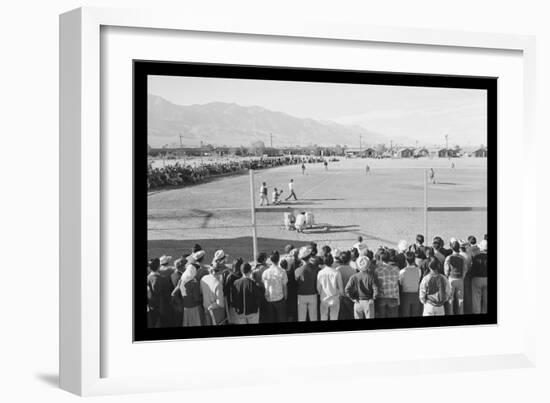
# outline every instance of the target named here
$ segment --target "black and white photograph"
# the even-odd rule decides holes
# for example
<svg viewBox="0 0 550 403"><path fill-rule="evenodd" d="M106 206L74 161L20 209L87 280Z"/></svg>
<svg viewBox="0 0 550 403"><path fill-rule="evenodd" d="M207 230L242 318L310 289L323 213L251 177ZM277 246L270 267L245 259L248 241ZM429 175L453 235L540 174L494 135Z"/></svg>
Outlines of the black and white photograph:
<svg viewBox="0 0 550 403"><path fill-rule="evenodd" d="M481 324L496 323L496 260L488 261L488 238L496 238L496 154L496 79L491 78L203 64L134 62L135 290L135 336L143 340Z"/></svg>

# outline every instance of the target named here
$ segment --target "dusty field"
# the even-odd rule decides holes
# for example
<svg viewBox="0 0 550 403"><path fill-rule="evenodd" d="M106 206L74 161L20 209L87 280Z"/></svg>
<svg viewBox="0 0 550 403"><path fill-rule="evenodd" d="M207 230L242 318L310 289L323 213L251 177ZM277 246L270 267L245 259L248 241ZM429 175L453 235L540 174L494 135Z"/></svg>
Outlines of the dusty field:
<svg viewBox="0 0 550 403"><path fill-rule="evenodd" d="M413 240L416 234L423 232L423 214L420 210L424 201L423 181L424 169L434 167L437 184L428 185L429 207L472 207L485 208L487 193L486 159L463 158L451 160L456 164L454 170L447 159L390 160L346 159L329 164L327 172L321 164L307 164L306 175L302 175L299 166L282 167L255 172L255 196L257 202L260 182L268 182L270 200L273 186L284 190L283 199L288 195L288 179L294 178L296 192L299 200L286 202L279 206L258 207L257 220L260 249L268 250L281 247L289 241L296 244L313 241L334 246L349 247L358 235L362 235L371 247L381 244L394 246L401 239ZM154 256L164 253L178 255L187 250L197 241L209 249L222 248L234 256L252 257L249 176L243 175L224 178L192 187L155 193L148 197L148 221L149 255ZM486 211L468 212L430 212L428 216L428 234L430 238L434 236L466 238L470 233L481 238L488 228ZM283 229L283 212L288 211L311 211L315 215L317 226L301 234ZM368 163L372 169L366 176L365 167Z"/></svg>

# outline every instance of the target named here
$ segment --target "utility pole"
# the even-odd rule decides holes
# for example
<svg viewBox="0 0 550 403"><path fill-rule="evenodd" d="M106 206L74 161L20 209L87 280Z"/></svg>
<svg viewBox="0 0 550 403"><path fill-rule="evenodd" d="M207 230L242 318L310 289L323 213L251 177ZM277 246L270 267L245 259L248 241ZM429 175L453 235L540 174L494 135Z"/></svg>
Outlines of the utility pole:
<svg viewBox="0 0 550 403"><path fill-rule="evenodd" d="M362 134L359 134L359 151L361 154L362 148Z"/></svg>
<svg viewBox="0 0 550 403"><path fill-rule="evenodd" d="M270 148L273 148L273 136L271 132L270 135Z"/></svg>

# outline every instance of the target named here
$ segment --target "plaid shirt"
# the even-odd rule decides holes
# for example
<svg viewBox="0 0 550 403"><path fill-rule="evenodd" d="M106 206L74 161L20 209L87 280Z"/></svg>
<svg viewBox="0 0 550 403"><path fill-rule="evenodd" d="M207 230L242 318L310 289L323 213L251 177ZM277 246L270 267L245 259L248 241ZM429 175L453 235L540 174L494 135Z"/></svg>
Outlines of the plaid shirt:
<svg viewBox="0 0 550 403"><path fill-rule="evenodd" d="M381 263L377 266L375 271L378 278L379 289L379 293L378 298L395 298L399 300L399 275L400 271L398 267L392 264Z"/></svg>

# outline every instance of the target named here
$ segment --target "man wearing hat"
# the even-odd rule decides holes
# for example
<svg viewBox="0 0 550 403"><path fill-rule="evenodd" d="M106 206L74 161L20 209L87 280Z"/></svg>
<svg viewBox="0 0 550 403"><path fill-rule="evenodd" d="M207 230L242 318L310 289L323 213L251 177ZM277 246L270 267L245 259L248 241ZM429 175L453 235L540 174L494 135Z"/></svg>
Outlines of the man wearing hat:
<svg viewBox="0 0 550 403"><path fill-rule="evenodd" d="M203 300L203 306L205 314L206 326L216 325L222 322L222 320L216 318L215 312L221 312L221 309L225 308L224 302L223 287L221 280L221 265L225 256L224 251L217 251L217 260L215 255L215 257L209 273L201 279L200 284Z"/></svg>
<svg viewBox="0 0 550 403"><path fill-rule="evenodd" d="M359 268L359 272L351 276L345 288L345 295L354 302L354 319L367 319L375 317L375 310L374 301L378 296L379 289L375 273L369 270L370 260L367 256L360 256L356 262Z"/></svg>
<svg viewBox="0 0 550 403"><path fill-rule="evenodd" d="M297 286L297 297L298 319L301 322L306 321L306 317L309 316L309 321L317 321L317 271L314 265L315 256L312 255L312 247L309 245L300 248L298 256L301 261L301 266L296 269L295 274Z"/></svg>
<svg viewBox="0 0 550 403"><path fill-rule="evenodd" d="M472 313L476 314L487 313L488 292L487 287L487 276L488 272L487 259L487 240L482 240L479 244L480 253L474 256L470 273L471 277L472 301Z"/></svg>

